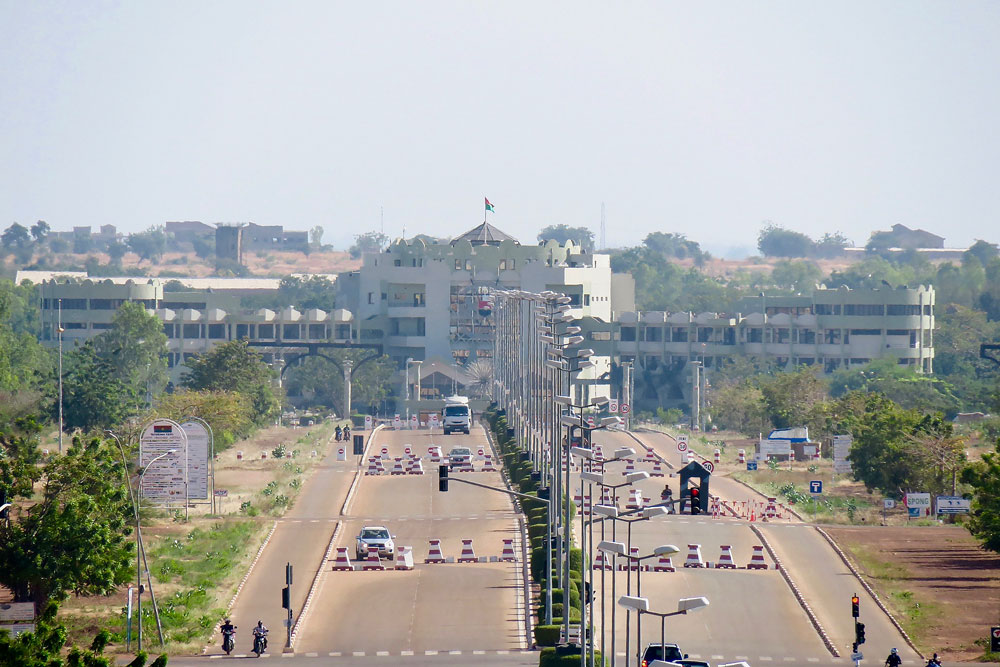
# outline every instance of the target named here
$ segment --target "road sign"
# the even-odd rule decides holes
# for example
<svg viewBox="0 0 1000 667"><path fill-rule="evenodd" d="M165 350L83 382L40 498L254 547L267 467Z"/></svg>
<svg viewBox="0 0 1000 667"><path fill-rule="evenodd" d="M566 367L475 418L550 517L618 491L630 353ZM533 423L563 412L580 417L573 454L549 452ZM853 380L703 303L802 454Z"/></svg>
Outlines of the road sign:
<svg viewBox="0 0 1000 667"><path fill-rule="evenodd" d="M608 406L609 413L619 413L619 401L616 399L611 399L609 402L609 408Z"/></svg>
<svg viewBox="0 0 1000 667"><path fill-rule="evenodd" d="M809 490L811 494L817 495L822 494L823 488L823 482L820 480L811 480L809 483Z"/></svg>
<svg viewBox="0 0 1000 667"><path fill-rule="evenodd" d="M1000 652L1000 627L994 626L991 629L991 652Z"/></svg>
<svg viewBox="0 0 1000 667"><path fill-rule="evenodd" d="M863 659L863 655L862 652L858 651L850 655L852 656L849 658L854 661L859 661Z"/></svg>
<svg viewBox="0 0 1000 667"><path fill-rule="evenodd" d="M893 499L886 498L883 502L884 509L892 509L895 507L896 501Z"/></svg>
<svg viewBox="0 0 1000 667"><path fill-rule="evenodd" d="M935 505L937 514L951 514L970 513L971 509L971 501L962 497L950 496L937 496Z"/></svg>
<svg viewBox="0 0 1000 667"><path fill-rule="evenodd" d="M218 488L214 490L214 495L217 497L227 497L228 495L228 489L220 489Z"/></svg>
<svg viewBox="0 0 1000 667"><path fill-rule="evenodd" d="M911 517L929 516L931 511L931 499L929 493L909 493L905 495L905 503Z"/></svg>
<svg viewBox="0 0 1000 667"><path fill-rule="evenodd" d="M401 427L401 422L400 415L396 414L394 417L393 421L394 429L399 430Z"/></svg>
<svg viewBox="0 0 1000 667"><path fill-rule="evenodd" d="M688 442L685 440L678 440L677 445L677 449L679 452L683 452L687 451L688 447Z"/></svg>
<svg viewBox="0 0 1000 667"><path fill-rule="evenodd" d="M758 468L758 463L755 461L747 461L746 463L746 467L747 471L756 471Z"/></svg>
<svg viewBox="0 0 1000 667"><path fill-rule="evenodd" d="M627 414L630 412L630 408L629 404L625 403L621 403L619 406L619 410L621 414Z"/></svg>
<svg viewBox="0 0 1000 667"><path fill-rule="evenodd" d="M702 466L710 473L714 471L714 464L708 461L706 461L702 463Z"/></svg>
<svg viewBox="0 0 1000 667"><path fill-rule="evenodd" d="M371 430L372 428L373 423L373 419L371 415L365 415L365 430Z"/></svg>

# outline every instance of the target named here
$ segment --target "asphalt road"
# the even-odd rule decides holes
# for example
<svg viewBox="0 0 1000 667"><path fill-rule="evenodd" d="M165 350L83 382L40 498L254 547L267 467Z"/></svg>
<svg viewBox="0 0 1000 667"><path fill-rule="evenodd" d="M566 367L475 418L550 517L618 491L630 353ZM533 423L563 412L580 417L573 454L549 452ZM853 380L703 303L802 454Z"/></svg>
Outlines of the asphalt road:
<svg viewBox="0 0 1000 667"><path fill-rule="evenodd" d="M926 663L906 643L900 634L824 538L813 527L793 519L755 524L766 536L791 577L843 658L842 664L850 654L854 635L850 598L855 592L860 596L861 621L865 623L867 641L861 648L866 657L865 662L882 664L892 647L898 648L905 665L922 665ZM729 501L743 501L751 498L760 501L763 497L736 481L723 476L712 476L711 493ZM635 434L640 440L672 463L678 464L678 457L674 440L665 434L643 432ZM779 640L781 646L794 646L800 653L805 649L808 633L796 631ZM760 603L760 599L746 594L742 589L738 594L741 604L751 607ZM799 608L786 584L781 581L786 598L791 599L795 610ZM617 442L632 439L626 434L613 434ZM767 642L755 644L763 657ZM830 654L824 649L813 657L830 658ZM804 626L817 638L816 633L808 622ZM746 521L731 521L745 527ZM673 480L676 495L678 479ZM804 614L799 610L798 615L805 620ZM777 648L770 653L778 654Z"/></svg>
<svg viewBox="0 0 1000 667"><path fill-rule="evenodd" d="M338 522L342 524L335 546L346 546L354 559L354 537L365 523L388 526L397 545L412 546L416 568L409 571L387 571L332 572L332 562L323 562L314 596L299 625L293 649L284 657L354 659L392 655L433 660L470 655L509 659L526 648L518 524L508 495L453 482L449 493L438 492L436 467L426 458L428 445L437 444L446 452L453 446L487 447L485 435L476 429L470 436L411 431L380 431L369 453L388 447L390 458L403 455L405 445L424 458L425 475L361 476L342 516L340 511L357 470L357 458L338 463L334 453L306 484L298 502L278 527L237 601L232 618L238 626L237 653L248 645L250 628L259 616L272 628L270 653L278 655L284 642L280 600L285 561L294 563L293 607L298 615ZM440 539L445 556L459 557L463 539L472 539L477 556L499 557L505 539L516 539L518 564L500 562L424 564L431 538ZM479 483L503 486L499 473L460 473ZM206 653L223 658L216 641Z"/></svg>

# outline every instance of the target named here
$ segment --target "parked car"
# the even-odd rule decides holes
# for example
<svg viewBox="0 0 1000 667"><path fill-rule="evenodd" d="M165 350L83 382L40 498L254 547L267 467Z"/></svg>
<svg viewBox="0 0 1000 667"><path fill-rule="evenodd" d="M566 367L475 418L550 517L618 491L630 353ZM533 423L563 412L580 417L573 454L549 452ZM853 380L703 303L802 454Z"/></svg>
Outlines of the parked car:
<svg viewBox="0 0 1000 667"><path fill-rule="evenodd" d="M385 526L364 526L361 530L356 539L356 554L358 559L363 559L367 557L369 552L370 547L377 547L379 557L393 558L394 554L394 535L393 537Z"/></svg>
<svg viewBox="0 0 1000 667"><path fill-rule="evenodd" d="M649 667L653 661L678 662L687 658L687 655L682 653L677 644L673 643L668 643L662 646L660 643L650 643L646 647L643 653L642 658L641 667Z"/></svg>

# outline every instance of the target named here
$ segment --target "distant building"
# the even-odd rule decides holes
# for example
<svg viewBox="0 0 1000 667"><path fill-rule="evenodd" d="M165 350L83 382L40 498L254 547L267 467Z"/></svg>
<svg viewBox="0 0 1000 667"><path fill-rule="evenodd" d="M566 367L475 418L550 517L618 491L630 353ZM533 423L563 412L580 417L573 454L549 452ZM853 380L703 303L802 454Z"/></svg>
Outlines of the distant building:
<svg viewBox="0 0 1000 667"><path fill-rule="evenodd" d="M184 242L193 243L196 241L206 241L211 239L215 236L216 230L212 226L199 221L169 221L165 223L165 233L176 242Z"/></svg>
<svg viewBox="0 0 1000 667"><path fill-rule="evenodd" d="M243 244L245 249L250 251L273 250L285 250L304 251L309 247L308 231L285 231L282 225L258 225L251 222L246 225L243 234Z"/></svg>
<svg viewBox="0 0 1000 667"><path fill-rule="evenodd" d="M243 266L243 235L244 227L242 223L218 223L215 232L216 241L215 246L216 259L235 262Z"/></svg>
<svg viewBox="0 0 1000 667"><path fill-rule="evenodd" d="M899 248L906 249L929 248L944 248L944 237L939 236L921 229L911 229L901 224L894 224L890 231L877 231L872 234L867 246L873 248Z"/></svg>

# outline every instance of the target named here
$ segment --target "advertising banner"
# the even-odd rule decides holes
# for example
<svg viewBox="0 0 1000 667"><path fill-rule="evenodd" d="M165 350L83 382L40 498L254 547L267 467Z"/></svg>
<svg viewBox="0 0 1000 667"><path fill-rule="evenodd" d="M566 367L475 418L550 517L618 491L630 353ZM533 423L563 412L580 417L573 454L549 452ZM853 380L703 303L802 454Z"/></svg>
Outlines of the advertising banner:
<svg viewBox="0 0 1000 667"><path fill-rule="evenodd" d="M971 509L971 500L960 497L952 496L937 496L935 505L937 514L955 514L970 513Z"/></svg>
<svg viewBox="0 0 1000 667"><path fill-rule="evenodd" d="M174 420L158 419L150 423L144 430L140 438L139 466L146 471L142 478L142 497L162 503L183 503L186 497L187 437L183 429ZM174 453L167 453L174 449Z"/></svg>
<svg viewBox="0 0 1000 667"><path fill-rule="evenodd" d="M200 499L205 500L209 498L210 442L210 434L205 425L197 421L186 421L180 425L187 436L188 492L188 499Z"/></svg>

